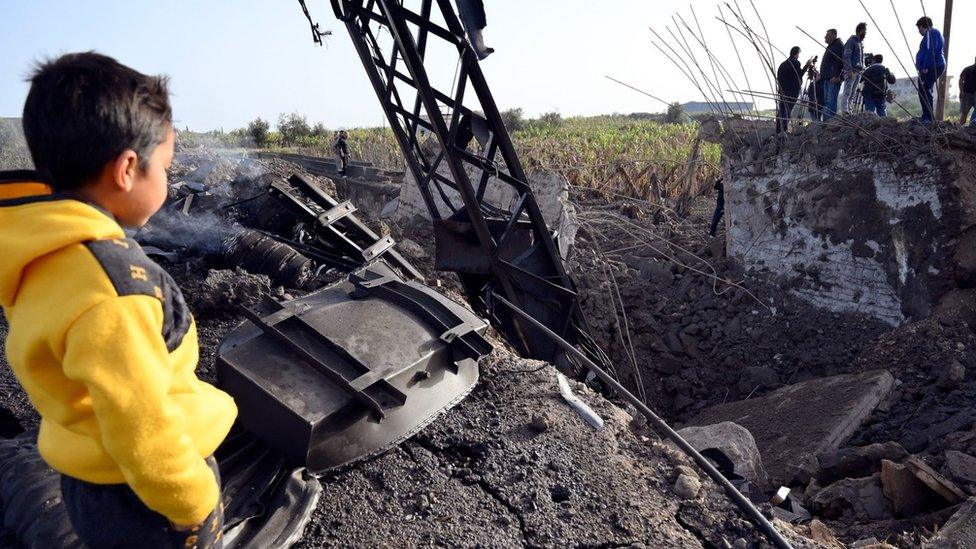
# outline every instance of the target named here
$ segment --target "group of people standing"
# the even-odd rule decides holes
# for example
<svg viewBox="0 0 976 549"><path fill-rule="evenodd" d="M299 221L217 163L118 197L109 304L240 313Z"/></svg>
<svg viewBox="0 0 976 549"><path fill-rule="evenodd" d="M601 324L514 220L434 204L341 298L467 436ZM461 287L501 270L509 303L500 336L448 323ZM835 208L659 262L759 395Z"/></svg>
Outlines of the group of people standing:
<svg viewBox="0 0 976 549"><path fill-rule="evenodd" d="M799 63L800 47L792 47L789 58L779 66L777 73L777 132L786 132L793 111L802 94L804 78L809 78L805 103L812 121L827 122L839 113L850 113L855 106L858 89L863 102L863 109L885 117L888 103L894 100L888 86L896 82L894 75L884 65L883 55L865 55L864 42L867 32L867 23L857 24L855 31L845 42L840 39L836 29L829 29L824 38L826 46L818 69L816 65L817 57L810 58L804 66ZM942 36L928 16L918 19L916 26L922 38L915 61L918 93L922 110L920 121L927 124L933 122L934 86L946 71L945 44ZM976 92L976 69L969 76L967 86ZM965 71L959 87L967 81Z"/></svg>

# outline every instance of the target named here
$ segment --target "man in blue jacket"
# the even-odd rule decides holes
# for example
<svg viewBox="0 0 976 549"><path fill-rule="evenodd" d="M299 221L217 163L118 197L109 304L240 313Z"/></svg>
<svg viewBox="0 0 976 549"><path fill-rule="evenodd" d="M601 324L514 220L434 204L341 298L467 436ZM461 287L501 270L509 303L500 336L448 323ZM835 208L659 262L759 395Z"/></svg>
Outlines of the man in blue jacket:
<svg viewBox="0 0 976 549"><path fill-rule="evenodd" d="M838 97L842 80L844 42L838 38L836 29L828 29L824 39L827 46L821 61L820 77L823 82L823 92L822 96L823 110L823 121L826 122L837 113Z"/></svg>
<svg viewBox="0 0 976 549"><path fill-rule="evenodd" d="M933 123L933 107L934 103L933 92L935 84L944 73L946 69L946 61L944 53L944 41L940 32L934 28L931 18L924 16L918 20L916 25L922 38L915 62L919 77L918 84L920 101L922 109L921 122L926 123Z"/></svg>

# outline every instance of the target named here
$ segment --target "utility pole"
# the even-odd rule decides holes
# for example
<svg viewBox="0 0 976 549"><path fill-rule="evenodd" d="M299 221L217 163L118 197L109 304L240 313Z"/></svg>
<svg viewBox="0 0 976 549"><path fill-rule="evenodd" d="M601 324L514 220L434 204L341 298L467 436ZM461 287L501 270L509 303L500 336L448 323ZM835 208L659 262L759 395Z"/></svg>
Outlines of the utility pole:
<svg viewBox="0 0 976 549"><path fill-rule="evenodd" d="M937 121L941 121L944 119L945 105L947 101L947 84L948 74L943 74L939 81L938 88L938 102L935 119ZM948 72L949 42L950 41L951 21L953 6L953 0L946 0L944 22L944 31L945 55L947 67L946 72Z"/></svg>

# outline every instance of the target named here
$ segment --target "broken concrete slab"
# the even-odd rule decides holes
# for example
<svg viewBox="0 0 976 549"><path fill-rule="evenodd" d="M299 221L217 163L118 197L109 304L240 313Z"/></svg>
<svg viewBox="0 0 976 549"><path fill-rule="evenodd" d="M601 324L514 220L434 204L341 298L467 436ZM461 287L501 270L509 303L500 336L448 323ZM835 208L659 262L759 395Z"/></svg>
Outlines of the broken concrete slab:
<svg viewBox="0 0 976 549"><path fill-rule="evenodd" d="M923 545L923 549L967 549L976 547L976 498L971 498L964 502L960 507L938 532L936 536Z"/></svg>
<svg viewBox="0 0 976 549"><path fill-rule="evenodd" d="M880 475L884 494L891 501L892 509L898 517L908 517L940 509L948 506L947 502L924 483L906 466L884 459Z"/></svg>
<svg viewBox="0 0 976 549"><path fill-rule="evenodd" d="M770 480L776 483L786 484L794 470L802 469L816 470L815 456L837 448L857 430L892 389L895 380L887 371L878 370L857 374L850 374L814 379L781 388L763 397L718 405L704 410L688 424L698 426L730 421L745 427L753 436Z"/></svg>
<svg viewBox="0 0 976 549"><path fill-rule="evenodd" d="M976 483L976 458L968 454L955 450L948 450L945 454L945 472L955 480L969 483Z"/></svg>
<svg viewBox="0 0 976 549"><path fill-rule="evenodd" d="M710 449L718 449L734 463L734 473L754 483L761 489L767 489L769 481L758 449L755 440L750 432L740 425L730 422L724 422L713 425L686 427L677 432L697 450L701 452Z"/></svg>
<svg viewBox="0 0 976 549"><path fill-rule="evenodd" d="M880 472L868 477L857 479L844 479L834 483L820 491L811 503L811 508L824 518L841 521L847 523L854 522L863 523L891 518L892 514L891 504L884 494Z"/></svg>
<svg viewBox="0 0 976 549"><path fill-rule="evenodd" d="M899 461L908 456L907 451L895 442L869 444L868 446L843 448L819 454L817 458L819 469L816 474L817 480L821 485L827 485L843 478L861 477L868 476L881 470L883 460Z"/></svg>
<svg viewBox="0 0 976 549"><path fill-rule="evenodd" d="M953 483L940 474L916 456L911 456L906 460L905 465L924 483L930 488L950 503L956 503L966 499L966 494Z"/></svg>
<svg viewBox="0 0 976 549"><path fill-rule="evenodd" d="M947 146L927 133L887 120L859 120L858 129L809 126L788 137L759 141L740 138L734 130L722 137L729 256L740 260L747 269L783 278L788 291L823 309L863 313L894 325L926 317L942 296L972 279L973 254L960 253L973 240L957 238L976 221L976 195L973 191L973 156L969 145ZM894 154L888 147L866 146L879 138L896 144L901 151ZM972 143L973 136L961 131L958 140Z"/></svg>

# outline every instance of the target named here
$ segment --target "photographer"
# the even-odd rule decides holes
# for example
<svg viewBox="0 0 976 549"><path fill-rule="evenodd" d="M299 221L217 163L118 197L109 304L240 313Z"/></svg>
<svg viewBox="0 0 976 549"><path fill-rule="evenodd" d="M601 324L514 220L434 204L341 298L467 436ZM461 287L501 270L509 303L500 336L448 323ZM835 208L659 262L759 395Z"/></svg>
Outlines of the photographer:
<svg viewBox="0 0 976 549"><path fill-rule="evenodd" d="M862 94L864 101L864 111L873 112L882 117L886 116L886 108L890 93L887 86L896 82L894 75L883 64L883 55L874 55L869 65L864 71L862 77L863 85Z"/></svg>
<svg viewBox="0 0 976 549"><path fill-rule="evenodd" d="M776 133L787 132L792 113L802 89L803 78L812 65L813 59L809 60L802 68L798 60L801 50L797 45L790 49L790 57L779 66L777 72L778 102Z"/></svg>

